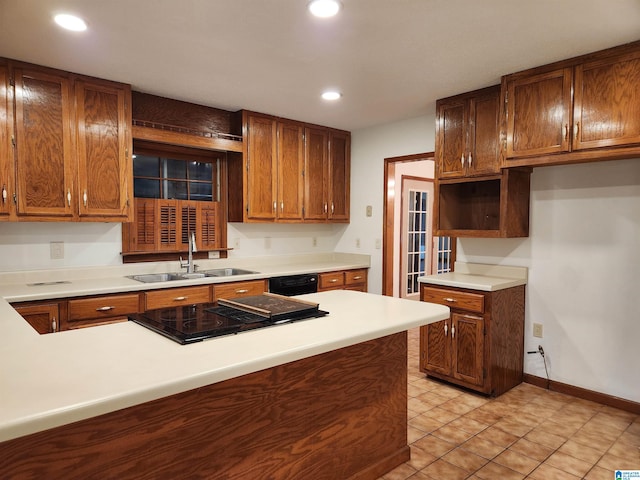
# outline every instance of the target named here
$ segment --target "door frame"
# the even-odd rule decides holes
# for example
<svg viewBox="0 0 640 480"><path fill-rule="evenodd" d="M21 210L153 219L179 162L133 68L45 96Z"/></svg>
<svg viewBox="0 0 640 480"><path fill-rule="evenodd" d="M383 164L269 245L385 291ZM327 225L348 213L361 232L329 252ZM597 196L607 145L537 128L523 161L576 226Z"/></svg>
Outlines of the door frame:
<svg viewBox="0 0 640 480"><path fill-rule="evenodd" d="M435 152L424 153L385 158L384 161L384 185L383 228L382 271L382 294L388 296L393 296L393 268L394 246L394 215L395 201L401 201L401 197L396 200L396 193L395 176L396 164L426 160L435 160ZM398 190L402 185L398 185Z"/></svg>

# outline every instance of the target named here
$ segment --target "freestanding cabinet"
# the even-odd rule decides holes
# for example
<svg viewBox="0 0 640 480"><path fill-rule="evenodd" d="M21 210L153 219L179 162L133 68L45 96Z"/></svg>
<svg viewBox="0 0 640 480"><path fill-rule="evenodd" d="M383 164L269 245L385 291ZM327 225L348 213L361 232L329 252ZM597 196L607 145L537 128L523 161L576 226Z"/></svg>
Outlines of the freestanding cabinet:
<svg viewBox="0 0 640 480"><path fill-rule="evenodd" d="M422 284L420 300L450 306L451 314L449 319L421 327L420 336L420 370L428 375L486 394L497 396L522 382L524 353L524 316L525 286L521 285L494 291L484 291L452 287L444 287Z"/></svg>

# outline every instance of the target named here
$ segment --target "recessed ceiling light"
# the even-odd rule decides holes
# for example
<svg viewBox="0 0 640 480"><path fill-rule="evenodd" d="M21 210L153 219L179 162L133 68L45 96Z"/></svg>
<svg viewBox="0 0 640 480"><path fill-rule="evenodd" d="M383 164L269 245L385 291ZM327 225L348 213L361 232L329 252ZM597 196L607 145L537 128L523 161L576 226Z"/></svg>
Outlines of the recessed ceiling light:
<svg viewBox="0 0 640 480"><path fill-rule="evenodd" d="M340 92L336 91L324 91L321 96L324 100L328 100L333 101L340 99L342 95Z"/></svg>
<svg viewBox="0 0 640 480"><path fill-rule="evenodd" d="M54 16L54 21L60 26L68 30L75 31L86 31L87 27L86 23L80 18L76 16L67 14L59 14Z"/></svg>
<svg viewBox="0 0 640 480"><path fill-rule="evenodd" d="M336 0L313 0L309 2L308 7L310 11L314 16L324 18L335 16L339 11L341 7L340 1Z"/></svg>

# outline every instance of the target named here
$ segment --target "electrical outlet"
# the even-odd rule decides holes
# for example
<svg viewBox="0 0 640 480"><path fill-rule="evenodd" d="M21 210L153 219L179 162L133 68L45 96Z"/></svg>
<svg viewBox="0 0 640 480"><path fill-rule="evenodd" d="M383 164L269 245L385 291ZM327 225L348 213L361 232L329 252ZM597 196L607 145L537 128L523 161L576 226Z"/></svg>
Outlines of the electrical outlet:
<svg viewBox="0 0 640 480"><path fill-rule="evenodd" d="M543 336L543 325L538 323L533 323L533 336L538 338L542 338Z"/></svg>
<svg viewBox="0 0 640 480"><path fill-rule="evenodd" d="M360 248L361 246L360 238L356 238L356 248Z"/></svg>
<svg viewBox="0 0 640 480"><path fill-rule="evenodd" d="M220 257L220 252L218 251L209 251L208 254L208 258L211 259L219 259Z"/></svg>
<svg viewBox="0 0 640 480"><path fill-rule="evenodd" d="M55 242L50 242L50 259L63 259L64 257L64 242L57 241Z"/></svg>
<svg viewBox="0 0 640 480"><path fill-rule="evenodd" d="M370 205L366 206L366 215L367 217L371 217L372 215L372 207L373 206Z"/></svg>
<svg viewBox="0 0 640 480"><path fill-rule="evenodd" d="M316 237L312 237L312 245L313 247L317 247L317 239Z"/></svg>

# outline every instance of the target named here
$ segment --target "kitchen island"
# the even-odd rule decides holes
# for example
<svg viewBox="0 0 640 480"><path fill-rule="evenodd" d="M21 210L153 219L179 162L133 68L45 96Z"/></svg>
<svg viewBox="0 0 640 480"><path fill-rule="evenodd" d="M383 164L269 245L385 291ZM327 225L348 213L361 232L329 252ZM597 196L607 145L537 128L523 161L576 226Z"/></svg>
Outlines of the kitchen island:
<svg viewBox="0 0 640 480"><path fill-rule="evenodd" d="M343 290L302 296L330 312L330 316L271 327L182 346L132 322L128 322L38 336L6 302L0 303L0 318L7 333L0 344L2 367L0 378L0 471L12 478L327 478L376 478L410 458L407 442L407 329L448 318L448 307Z"/></svg>

